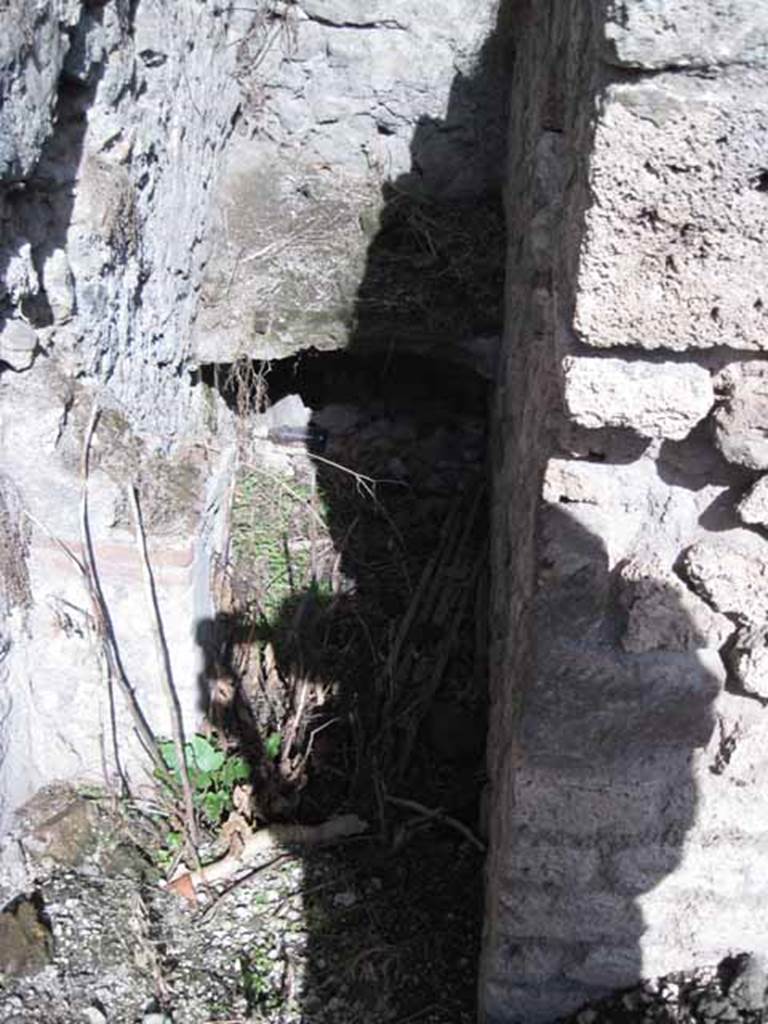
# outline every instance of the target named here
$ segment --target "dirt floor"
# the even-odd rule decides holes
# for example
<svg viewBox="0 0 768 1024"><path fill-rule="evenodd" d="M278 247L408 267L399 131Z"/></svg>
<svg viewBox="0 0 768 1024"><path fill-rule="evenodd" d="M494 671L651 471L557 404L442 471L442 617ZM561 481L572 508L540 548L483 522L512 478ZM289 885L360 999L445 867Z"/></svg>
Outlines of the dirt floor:
<svg viewBox="0 0 768 1024"><path fill-rule="evenodd" d="M232 502L232 550L219 578L220 612L207 631L209 715L227 749L246 758L251 772L250 823L319 822L353 811L370 824L369 836L337 848L331 863L366 898L343 909L325 900L321 889L308 905L313 925L307 970L326 1000L351 991L361 1020L426 1020L452 1022L473 1019L480 931L484 848L479 808L485 779L487 574L486 383L468 370L417 357L355 357L311 353L271 368L231 367L218 385L244 422L240 474ZM317 870L325 877L331 860L304 860L310 890Z"/></svg>

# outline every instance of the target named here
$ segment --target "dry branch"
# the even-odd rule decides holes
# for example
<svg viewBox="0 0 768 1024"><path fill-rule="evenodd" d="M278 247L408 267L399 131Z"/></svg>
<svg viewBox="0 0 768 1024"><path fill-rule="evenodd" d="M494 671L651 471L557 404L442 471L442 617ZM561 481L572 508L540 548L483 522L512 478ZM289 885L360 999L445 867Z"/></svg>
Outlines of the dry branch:
<svg viewBox="0 0 768 1024"><path fill-rule="evenodd" d="M194 809L193 793L186 761L182 715L181 709L173 680L169 651L163 628L156 588L147 549L146 537L136 486L130 486L129 491L136 533L136 541L141 563L147 601L151 611L151 618L157 657L159 674L165 694L169 712L174 746L182 784L186 827L193 846L197 847L199 839Z"/></svg>
<svg viewBox="0 0 768 1024"><path fill-rule="evenodd" d="M487 849L485 844L464 824L451 816L444 813L440 808L432 809L414 800L394 797L386 795L384 799L393 805L416 812L423 817L437 820L457 831L474 846L483 852Z"/></svg>
<svg viewBox="0 0 768 1024"><path fill-rule="evenodd" d="M90 467L90 452L94 434L101 411L95 403L85 431L81 461L82 491L80 509L80 522L82 562L60 541L56 540L77 566L82 575L93 607L94 617L104 650L110 680L115 679L125 698L137 732L145 748L157 767L163 764L156 738L143 712L125 671L120 654L107 603L102 590L96 564L88 514L88 487Z"/></svg>
<svg viewBox="0 0 768 1024"><path fill-rule="evenodd" d="M349 814L333 818L321 824L313 826L291 825L277 825L257 831L246 838L238 854L229 854L220 860L201 869L183 874L169 884L168 888L189 900L196 901L198 889L228 880L245 868L262 853L276 846L293 845L317 845L364 833L368 828L367 823L355 815Z"/></svg>

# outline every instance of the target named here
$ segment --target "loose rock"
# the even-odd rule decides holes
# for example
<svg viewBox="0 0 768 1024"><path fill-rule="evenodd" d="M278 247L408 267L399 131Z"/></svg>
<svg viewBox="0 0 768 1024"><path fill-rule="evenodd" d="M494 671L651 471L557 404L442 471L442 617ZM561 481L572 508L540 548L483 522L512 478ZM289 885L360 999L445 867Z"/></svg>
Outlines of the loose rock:
<svg viewBox="0 0 768 1024"><path fill-rule="evenodd" d="M768 364L752 361L729 366L719 377L716 382L724 394L724 402L715 414L715 438L718 447L728 461L756 470L768 470L768 437L764 427L768 419Z"/></svg>
<svg viewBox="0 0 768 1024"><path fill-rule="evenodd" d="M737 505L737 511L742 521L748 524L764 525L768 526L768 475L759 479Z"/></svg>

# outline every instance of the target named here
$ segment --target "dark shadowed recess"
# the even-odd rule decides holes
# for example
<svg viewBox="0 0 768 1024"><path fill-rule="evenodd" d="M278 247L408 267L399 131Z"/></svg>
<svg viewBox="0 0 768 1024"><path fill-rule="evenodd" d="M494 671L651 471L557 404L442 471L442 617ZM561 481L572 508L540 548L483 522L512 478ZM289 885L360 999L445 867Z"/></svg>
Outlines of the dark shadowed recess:
<svg viewBox="0 0 768 1024"><path fill-rule="evenodd" d="M311 933L308 1021L337 1019L321 1008L338 996L360 1021L421 1020L451 1024L475 1020L484 859L480 802L485 781L488 480L485 455L490 379L472 367L473 342L499 335L502 327L505 238L502 198L511 37L507 4L502 4L497 26L482 48L472 75L456 75L444 119L424 118L413 133L411 170L383 187L380 229L370 245L346 351L334 353L308 352L258 369L270 403L295 393L314 411L307 447L316 454L316 490L337 557L336 573L344 585L329 592L320 581L290 596L269 620L248 605L248 581L234 582L235 606L213 622L197 624L207 663L204 692L224 675L238 683L233 651L240 643L271 645L280 678L326 685L329 696L306 770L291 791L266 762L260 705L241 691L226 726L250 756L255 781L276 818L314 822L351 810L371 822L369 837L305 856L306 915ZM217 386L234 409L245 411L232 367L204 368L202 382ZM364 410L365 427L337 435L322 411L338 404ZM357 897L342 907L333 897L341 883ZM347 471L376 481L372 493Z"/></svg>

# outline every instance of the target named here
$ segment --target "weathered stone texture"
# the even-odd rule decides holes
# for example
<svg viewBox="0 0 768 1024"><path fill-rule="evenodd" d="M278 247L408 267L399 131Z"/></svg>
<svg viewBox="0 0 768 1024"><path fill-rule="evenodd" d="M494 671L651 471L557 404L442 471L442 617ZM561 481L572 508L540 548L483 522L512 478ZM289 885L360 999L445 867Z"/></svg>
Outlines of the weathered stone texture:
<svg viewBox="0 0 768 1024"><path fill-rule="evenodd" d="M622 639L623 648L630 653L641 653L656 650L673 650L680 651L707 648L720 649L734 631L734 624L723 615L716 612L687 588L678 577L660 565L649 562L628 561L621 569L622 592L620 600L627 612L627 623Z"/></svg>
<svg viewBox="0 0 768 1024"><path fill-rule="evenodd" d="M606 57L620 66L651 70L738 64L768 65L768 10L761 4L745 0L636 0L632 3L611 2L608 6L608 19L605 27Z"/></svg>
<svg viewBox="0 0 768 1024"><path fill-rule="evenodd" d="M78 571L60 544L80 554L81 449L87 416L96 401L105 411L96 431L88 496L95 554L126 669L156 732L169 734L168 710L159 696L154 648L127 499L127 488L139 487L167 635L188 728L198 723L200 697L197 679L202 654L194 640L194 622L211 611L210 564L218 528L216 491L228 459L209 465L190 444L201 437L202 389L192 389L187 371L191 325L197 308L211 193L240 96L232 40L251 29L255 13L193 2L84 3L79 0L14 1L0 9L0 397L0 536L3 540L0 660L0 822L39 786L55 777L114 778L108 693L90 599ZM120 696L116 703L125 768L140 782L144 758Z"/></svg>
<svg viewBox="0 0 768 1024"><path fill-rule="evenodd" d="M245 42L238 48L237 75L244 89L237 135L229 149L222 183L216 192L211 238L213 250L203 286L203 303L194 333L194 354L200 362L228 362L245 353L258 359L286 356L307 345L326 350L365 342L426 344L444 347L470 339L479 328L468 315L482 286L483 268L497 273L504 257L499 203L488 203L488 195L499 193L504 147L505 81L495 40L493 3L458 0L427 6L408 0L363 5L339 1L288 6L283 28L265 39L261 51ZM437 276L459 259L476 288L441 288ZM412 239L409 249L395 245L398 235ZM488 311L498 331L501 311Z"/></svg>
<svg viewBox="0 0 768 1024"><path fill-rule="evenodd" d="M0 172L0 322L3 360L21 370L30 360L14 356L19 318L36 334L38 350L51 352L72 372L95 377L130 409L135 422L167 437L184 430L193 397L183 378L200 277L207 258L205 239L212 187L240 97L232 39L249 30L255 15L191 3L168 4L147 0L131 5L122 0L89 6L77 0L38 0L31 4L14 3L0 11L0 85L3 95Z"/></svg>
<svg viewBox="0 0 768 1024"><path fill-rule="evenodd" d="M684 573L691 586L716 610L728 614L741 623L756 626L763 624L768 616L768 545L762 540L749 534L738 535L732 539L727 535L712 541L703 541L693 545L684 552L682 563Z"/></svg>
<svg viewBox="0 0 768 1024"><path fill-rule="evenodd" d="M736 363L728 367L719 375L717 383L722 393L722 399L715 416L715 437L718 448L729 461L753 470L762 470L768 468L768 441L765 425L768 420L768 364L754 361Z"/></svg>
<svg viewBox="0 0 768 1024"><path fill-rule="evenodd" d="M742 499L737 506L739 516L746 524L757 524L768 527L768 476L762 476Z"/></svg>
<svg viewBox="0 0 768 1024"><path fill-rule="evenodd" d="M681 350L725 345L738 349L765 350L768 319L768 270L765 263L765 196L762 177L768 140L768 88L763 71L730 69L712 78L667 73L636 82L622 82L605 88L595 136L590 179L593 201L585 217L585 237L580 261L575 326L584 342L595 347L636 346L640 348Z"/></svg>
<svg viewBox="0 0 768 1024"><path fill-rule="evenodd" d="M684 438L709 412L715 400L710 374L700 366L669 363L630 362L617 359L592 359L580 357L567 357L563 363L565 400L568 411L574 422L586 428L619 427L633 429L642 435L677 440Z"/></svg>
<svg viewBox="0 0 768 1024"><path fill-rule="evenodd" d="M0 815L53 775L102 777L103 746L111 763L108 704L87 592L58 541L79 552L80 453L89 410L96 401L106 411L96 431L89 494L95 548L126 668L158 733L168 733L127 501L128 488L139 483L169 643L188 726L196 724L202 711L195 623L211 613L210 568L221 531L230 454L230 415L218 395L192 381L199 362L272 357L308 345L342 345L364 330L389 345L393 318L412 344L456 343L455 356L492 374L502 313L498 299L503 272L502 161L506 101L493 4L454 0L430 8L411 0L355 2L223 3L198 0L12 0L0 4L0 397L0 539L25 540L2 563L0 794ZM384 229L405 241L393 260L376 248ZM208 458L195 443L210 442L211 419L219 429ZM417 314L438 319L427 342ZM118 725L132 734L121 705Z"/></svg>
<svg viewBox="0 0 768 1024"><path fill-rule="evenodd" d="M743 627L737 632L735 640L728 651L727 662L737 684L744 692L755 695L764 702L768 701L768 635L764 628Z"/></svg>
<svg viewBox="0 0 768 1024"><path fill-rule="evenodd" d="M745 950L765 956L768 892L759 867L768 843L767 765L761 739L764 692L767 540L745 523L763 523L757 471L764 470L763 364L743 352L765 349L766 268L763 207L766 130L766 16L760 5L636 0L620 4L523 4L512 97L508 199L508 318L495 418L493 701L490 756L492 827L481 1001L487 1024L531 1024L554 1020L596 997L650 976L701 966Z"/></svg>
<svg viewBox="0 0 768 1024"><path fill-rule="evenodd" d="M81 0L58 0L54 2L13 0L0 10L0 179L22 180L29 175L37 161L41 147L50 134L57 101L59 78L71 44L71 31L79 21L82 7Z"/></svg>
<svg viewBox="0 0 768 1024"><path fill-rule="evenodd" d="M51 779L87 779L101 783L115 776L109 687L104 670L102 642L88 589L67 550L82 559L80 463L85 426L95 398L92 393L57 374L49 364L41 363L25 374L0 378L0 438L5 476L0 481L0 505L9 519L0 537L11 540L0 565L1 616L0 705L3 724L0 739L0 821L5 825L9 812ZM159 681L152 626L126 489L138 485L173 672L188 730L196 728L200 715L198 678L203 656L194 639L194 622L211 613L209 582L212 552L222 539L209 537L216 524L217 488L227 467L187 449L159 459L146 439L138 438L122 415L106 409L95 431L88 491L88 515L97 569L112 620L123 665L149 723L159 737L170 736L171 720ZM139 788L144 784L144 755L122 695L114 693L122 768Z"/></svg>

